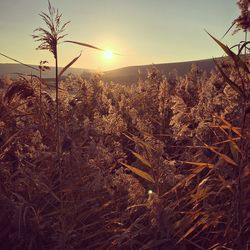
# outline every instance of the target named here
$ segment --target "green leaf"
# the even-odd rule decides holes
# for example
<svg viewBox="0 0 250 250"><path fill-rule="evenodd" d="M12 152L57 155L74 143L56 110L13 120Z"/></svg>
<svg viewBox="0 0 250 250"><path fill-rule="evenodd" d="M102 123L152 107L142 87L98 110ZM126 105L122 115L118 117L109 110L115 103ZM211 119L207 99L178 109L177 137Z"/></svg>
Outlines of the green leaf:
<svg viewBox="0 0 250 250"><path fill-rule="evenodd" d="M152 167L149 161L144 158L144 157L137 153L131 150L128 150L138 159L145 165L150 168L152 168Z"/></svg>
<svg viewBox="0 0 250 250"><path fill-rule="evenodd" d="M129 165L125 163L120 163L136 174L141 177L150 182L155 183L155 182L152 176L149 174L139 169Z"/></svg>
<svg viewBox="0 0 250 250"><path fill-rule="evenodd" d="M81 55L81 52L80 55L75 58L68 64L62 69L58 76L60 78L67 69L71 66L78 60Z"/></svg>

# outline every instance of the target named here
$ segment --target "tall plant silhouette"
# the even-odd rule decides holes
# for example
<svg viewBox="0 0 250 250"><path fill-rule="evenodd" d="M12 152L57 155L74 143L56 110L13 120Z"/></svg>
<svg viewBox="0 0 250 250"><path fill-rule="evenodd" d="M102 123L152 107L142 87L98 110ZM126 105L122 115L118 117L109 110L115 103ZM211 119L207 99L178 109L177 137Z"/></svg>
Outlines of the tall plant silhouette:
<svg viewBox="0 0 250 250"><path fill-rule="evenodd" d="M60 136L59 131L59 88L58 65L58 44L61 39L65 37L66 34L64 34L65 28L70 21L61 24L61 21L62 15L58 10L51 6L50 1L48 1L48 14L44 12L41 12L40 16L41 16L46 25L46 28L42 28L40 27L34 30L34 33L39 33L31 36L36 40L34 41L40 42L40 45L36 48L39 50L48 50L53 54L55 61L55 71L56 91L56 108L57 138L57 150L59 150L59 140Z"/></svg>
<svg viewBox="0 0 250 250"><path fill-rule="evenodd" d="M249 43L247 36L249 31L250 31L250 10L249 12L250 5L250 1L248 0L238 0L237 3L240 10L240 14L237 18L233 20L232 24L230 27L223 36L222 38L224 38L233 27L235 27L235 30L233 31L233 35L239 32L239 31L243 31L245 35L244 41L242 41L238 44L235 45L231 48L238 47L238 54L241 54L243 49L246 56L247 50L249 50L249 48L247 46Z"/></svg>
<svg viewBox="0 0 250 250"><path fill-rule="evenodd" d="M59 153L60 149L59 148L60 135L59 116L59 80L66 70L70 67L77 61L81 54L75 58L63 68L58 75L58 44L60 40L64 38L68 34L64 34L65 29L67 25L70 21L66 22L62 24L61 23L62 14L58 10L51 6L50 1L48 1L48 14L42 11L40 15L47 26L46 29L40 27L34 30L34 33L39 33L31 36L36 40L34 41L40 42L40 45L36 48L39 50L48 50L54 55L55 61L55 65L56 73L55 71L56 89L56 107L57 113L56 111L57 134L57 152ZM103 49L90 44L80 42L76 41L63 41L65 42L79 45L83 47L87 47L95 50L104 51Z"/></svg>
<svg viewBox="0 0 250 250"><path fill-rule="evenodd" d="M239 17L235 19L233 23L236 24L236 30L233 32L235 33L241 30L243 30L246 34L246 32L250 31L250 15L249 11L250 1L248 0L239 0L238 3L239 8L241 12Z"/></svg>
<svg viewBox="0 0 250 250"><path fill-rule="evenodd" d="M48 70L50 70L50 67L45 65L49 63L46 61L42 61L41 59L39 66L39 78L40 76L39 83L39 100L40 112L39 110L40 114L40 123L41 125L42 107L42 72Z"/></svg>

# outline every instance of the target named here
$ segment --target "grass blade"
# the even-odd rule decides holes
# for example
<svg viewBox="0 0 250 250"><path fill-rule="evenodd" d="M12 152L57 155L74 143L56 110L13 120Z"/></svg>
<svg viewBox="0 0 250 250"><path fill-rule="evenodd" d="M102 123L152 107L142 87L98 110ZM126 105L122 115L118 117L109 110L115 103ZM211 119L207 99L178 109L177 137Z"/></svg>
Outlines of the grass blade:
<svg viewBox="0 0 250 250"><path fill-rule="evenodd" d="M188 164L197 166L201 166L202 168L202 166L206 167L211 168L215 165L213 164L202 162L194 162L184 161L181 163Z"/></svg>
<svg viewBox="0 0 250 250"><path fill-rule="evenodd" d="M70 67L80 58L81 54L80 52L80 55L76 57L68 64L62 69L58 76L60 78L66 70Z"/></svg>
<svg viewBox="0 0 250 250"><path fill-rule="evenodd" d="M95 46L88 44L75 41L71 41L68 40L63 42L66 42L76 44L82 46L87 47L98 50L103 51L104 51L104 50Z"/></svg>
<svg viewBox="0 0 250 250"><path fill-rule="evenodd" d="M0 56L1 54L2 56L7 58L20 64L27 67L37 71L39 71L39 69L26 64L19 61L8 56L1 53L0 52Z"/></svg>
<svg viewBox="0 0 250 250"><path fill-rule="evenodd" d="M223 123L229 127L227 128L229 128L236 134L241 137L240 127L239 129L239 127L235 127L230 123L227 121L221 116L215 116L218 118L222 121L225 122Z"/></svg>
<svg viewBox="0 0 250 250"><path fill-rule="evenodd" d="M246 41L248 42L244 42L240 48L238 54L240 55L242 51L244 48L249 48L247 46L250 42L250 41Z"/></svg>
<svg viewBox="0 0 250 250"><path fill-rule="evenodd" d="M234 21L230 27L225 33L222 37L221 39L223 39L233 27L234 26L236 22Z"/></svg>
<svg viewBox="0 0 250 250"><path fill-rule="evenodd" d="M132 141L135 142L135 143L143 148L148 149L150 149L154 151L156 150L150 145L139 138L140 137L135 136L130 133L127 134L123 133L124 135L125 136Z"/></svg>
<svg viewBox="0 0 250 250"><path fill-rule="evenodd" d="M227 76L223 71L222 69L216 61L215 59L214 62L216 66L226 82L239 94L242 96L244 96L244 93L243 92L237 84L236 84L231 80Z"/></svg>
<svg viewBox="0 0 250 250"><path fill-rule="evenodd" d="M207 34L222 48L227 55L231 58L237 63L238 63L239 59L239 58L232 50L231 51L229 47L225 45L213 36L208 32L206 31Z"/></svg>
<svg viewBox="0 0 250 250"><path fill-rule="evenodd" d="M232 165L237 166L238 166L237 163L228 156L217 151L213 148L206 144L205 145L206 147L216 154L220 156L223 160Z"/></svg>
<svg viewBox="0 0 250 250"><path fill-rule="evenodd" d="M213 36L208 32L206 31L207 34L219 45L230 58L232 58L235 63L235 64L240 66L248 73L250 73L250 72L246 64L241 60L240 56L235 54L229 47L225 45Z"/></svg>
<svg viewBox="0 0 250 250"><path fill-rule="evenodd" d="M139 169L129 165L125 163L122 163L122 165L123 165L133 172L134 173L141 177L150 182L155 183L155 182L152 176L149 174Z"/></svg>
<svg viewBox="0 0 250 250"><path fill-rule="evenodd" d="M152 168L152 167L149 161L144 158L144 157L137 153L131 150L128 150L138 159L145 165L150 168Z"/></svg>

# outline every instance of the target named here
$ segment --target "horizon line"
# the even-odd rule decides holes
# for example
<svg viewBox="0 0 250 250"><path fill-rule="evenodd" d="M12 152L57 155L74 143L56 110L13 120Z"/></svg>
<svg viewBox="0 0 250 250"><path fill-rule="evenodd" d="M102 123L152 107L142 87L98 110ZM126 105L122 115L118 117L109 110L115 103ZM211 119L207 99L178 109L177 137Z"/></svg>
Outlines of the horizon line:
<svg viewBox="0 0 250 250"><path fill-rule="evenodd" d="M185 63L192 62L196 62L208 60L213 60L214 57L209 58L206 58L190 60L178 61L169 62L165 62L153 63L155 62L142 64L133 65L129 65L121 67L111 69L107 70L101 70L103 72L111 71L115 70L124 69L122 68L136 67L151 66L155 65L172 64ZM81 67L72 67L69 69L75 69L91 71L96 71L96 72L100 71L100 69L87 68ZM0 65L8 65L6 64L13 65L19 65L24 67L26 66L19 63L1 63L0 61ZM30 66L35 66L39 67L39 65L33 64L26 64ZM50 65L48 65L52 68L54 68L56 66ZM63 68L65 66L59 66L59 68ZM216 58L220 58L224 56L219 56L221 57L215 57Z"/></svg>

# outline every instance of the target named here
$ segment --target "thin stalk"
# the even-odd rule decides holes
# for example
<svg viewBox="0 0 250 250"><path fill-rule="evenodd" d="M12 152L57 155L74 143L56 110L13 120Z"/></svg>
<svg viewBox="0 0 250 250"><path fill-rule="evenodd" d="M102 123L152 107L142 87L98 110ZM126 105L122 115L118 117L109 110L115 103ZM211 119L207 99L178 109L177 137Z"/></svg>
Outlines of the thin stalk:
<svg viewBox="0 0 250 250"><path fill-rule="evenodd" d="M244 242L242 229L243 225L243 220L242 201L242 174L244 166L245 160L244 148L245 142L244 133L245 135L246 115L246 104L247 100L244 96L243 99L241 113L242 120L241 121L241 134L240 145L240 149L243 153L240 155L238 176L237 185L237 198L236 196L237 202L237 220L239 236L238 247L243 247L243 240ZM245 60L247 55L247 50L245 46L244 56L245 54ZM245 42L247 42L247 31L245 31ZM244 76L244 80L247 79L247 74L245 71Z"/></svg>
<svg viewBox="0 0 250 250"><path fill-rule="evenodd" d="M59 90L58 73L58 57L57 50L57 46L56 44L55 53L55 67L56 73L55 71L56 87L56 142L57 154L59 158L60 151L59 147L60 143L59 141L60 139L59 119Z"/></svg>
<svg viewBox="0 0 250 250"><path fill-rule="evenodd" d="M249 32L245 31L245 42L247 42L248 33ZM245 57L246 59L247 51L247 46L245 46L245 52L244 50Z"/></svg>
<svg viewBox="0 0 250 250"><path fill-rule="evenodd" d="M57 44L56 42L55 49L55 66L56 90L56 138L56 144L57 158L59 175L60 187L62 187L62 174L63 176L62 169L61 160L60 153L61 155L60 144L60 126L59 121L60 123L59 110L59 86L58 67L58 55ZM61 240L63 247L61 248L65 249L65 224L63 219L64 217L64 203L63 198L64 200L63 193L64 192L61 192L60 197L60 207L62 219L61 222L62 233L63 232L61 236Z"/></svg>
<svg viewBox="0 0 250 250"><path fill-rule="evenodd" d="M237 185L237 194L236 198L237 210L237 223L239 235L238 241L239 247L242 247L243 245L243 234L242 230L243 224L242 197L242 174L244 166L245 161L244 146L245 142L244 138L244 134L246 118L246 104L245 97L242 104L242 109L241 114L242 112L241 130L240 149L242 152L242 154L240 154L239 164L238 165L239 167Z"/></svg>
<svg viewBox="0 0 250 250"><path fill-rule="evenodd" d="M39 115L40 122L39 120L40 126L41 124L42 117L41 119L42 113L42 102L41 98L42 92L41 87L42 89L41 83L42 85L41 81L42 83L42 73L41 64L40 66L40 73L39 71L40 75L39 73L40 78L39 85L39 108L40 106L39 111L40 114Z"/></svg>

